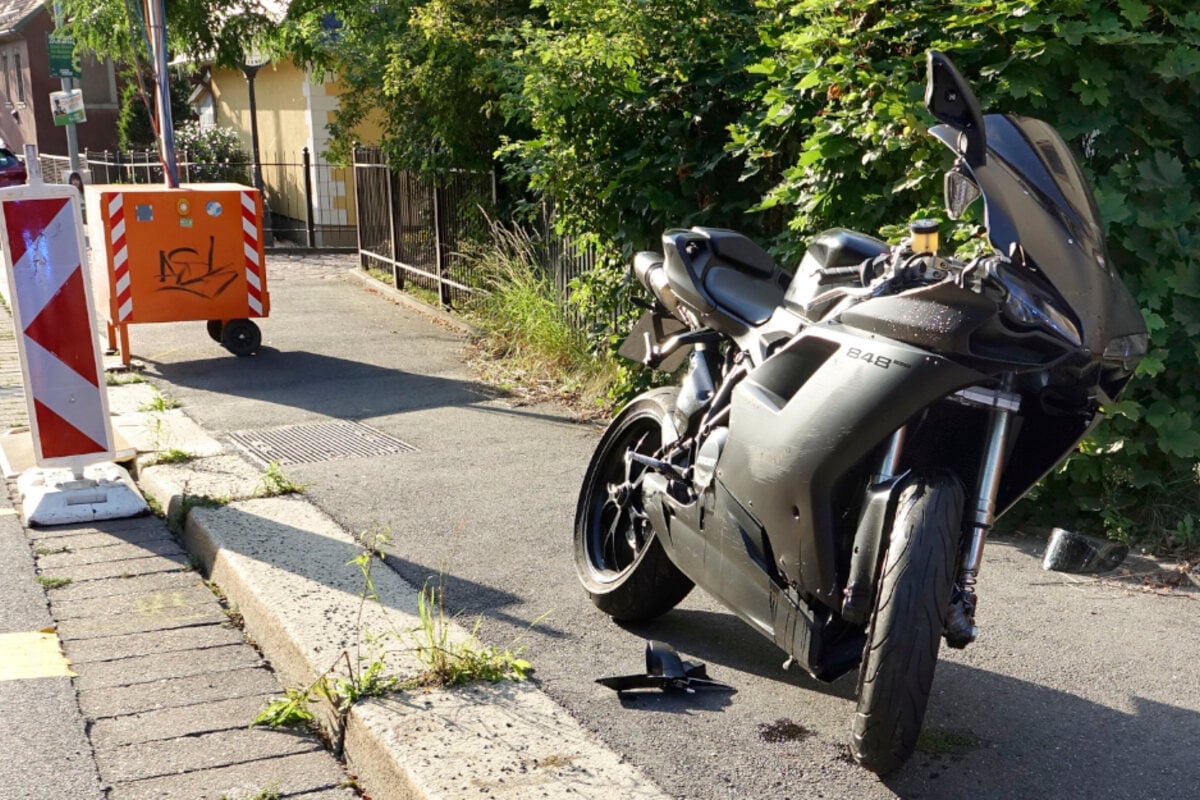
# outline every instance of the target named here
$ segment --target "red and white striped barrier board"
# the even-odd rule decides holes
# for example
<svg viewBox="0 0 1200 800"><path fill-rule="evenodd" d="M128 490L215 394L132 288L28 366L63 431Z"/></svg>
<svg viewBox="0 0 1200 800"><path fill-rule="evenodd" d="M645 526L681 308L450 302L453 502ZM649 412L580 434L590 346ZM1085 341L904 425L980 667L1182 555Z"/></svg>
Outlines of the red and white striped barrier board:
<svg viewBox="0 0 1200 800"><path fill-rule="evenodd" d="M262 269L259 253L259 233L258 222L259 216L255 195L249 192L241 192L241 209L248 305L251 316L261 317L263 313L262 294L263 290Z"/></svg>
<svg viewBox="0 0 1200 800"><path fill-rule="evenodd" d="M116 292L117 322L126 322L132 315L133 307L128 258L128 248L126 238L126 225L124 211L124 193L116 193L110 201L108 210L110 235L113 254L113 284Z"/></svg>
<svg viewBox="0 0 1200 800"><path fill-rule="evenodd" d="M110 460L114 453L98 336L83 257L84 249L78 192L74 187L41 185L0 190L0 246L3 250L37 462L41 467Z"/></svg>

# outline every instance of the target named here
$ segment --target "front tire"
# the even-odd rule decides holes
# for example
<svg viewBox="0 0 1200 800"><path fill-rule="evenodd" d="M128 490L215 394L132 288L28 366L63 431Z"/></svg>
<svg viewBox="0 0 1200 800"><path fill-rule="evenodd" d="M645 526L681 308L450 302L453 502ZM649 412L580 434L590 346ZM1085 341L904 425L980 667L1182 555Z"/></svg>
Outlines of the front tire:
<svg viewBox="0 0 1200 800"><path fill-rule="evenodd" d="M925 714L946 616L952 594L961 539L964 492L955 476L941 471L910 477L900 494L859 676L858 701L851 742L854 760L882 776L895 770L912 755Z"/></svg>
<svg viewBox="0 0 1200 800"><path fill-rule="evenodd" d="M694 585L669 559L650 524L642 505L641 480L647 467L627 459L629 451L655 457L663 444L663 423L670 418L678 390L671 388L647 392L631 402L612 422L601 439L587 469L577 506L574 534L576 572L595 606L619 621L644 622L659 616L677 605L691 590Z"/></svg>

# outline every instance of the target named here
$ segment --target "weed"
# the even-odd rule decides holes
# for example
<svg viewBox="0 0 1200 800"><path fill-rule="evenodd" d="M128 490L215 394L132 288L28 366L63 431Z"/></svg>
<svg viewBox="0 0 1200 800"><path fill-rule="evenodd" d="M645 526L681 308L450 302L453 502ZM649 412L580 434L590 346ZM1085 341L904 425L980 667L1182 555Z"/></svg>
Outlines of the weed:
<svg viewBox="0 0 1200 800"><path fill-rule="evenodd" d="M155 453L152 460L153 464L175 464L189 462L193 457L191 454L178 448L171 447Z"/></svg>
<svg viewBox="0 0 1200 800"><path fill-rule="evenodd" d="M255 492L255 497L272 497L302 493L308 485L294 482L286 476L277 461L272 461L262 476Z"/></svg>
<svg viewBox="0 0 1200 800"><path fill-rule="evenodd" d="M284 697L271 700L264 709L252 721L251 726L264 725L271 728L304 726L314 721L315 717L309 705L315 699L312 695L315 684L304 688L286 687Z"/></svg>
<svg viewBox="0 0 1200 800"><path fill-rule="evenodd" d="M180 571L190 571L203 574L205 564L202 559L195 555L189 555L185 564L180 567Z"/></svg>
<svg viewBox="0 0 1200 800"><path fill-rule="evenodd" d="M467 638L456 644L449 641L450 623L444 612L444 593L440 585L436 591L426 583L418 597L418 613L420 625L414 632L416 655L426 667L425 672L404 682L403 688L415 688L419 686L453 686L477 680L495 682L506 679L524 680L532 669L532 665L519 657L524 648L502 650L494 647L480 645L477 636L482 621L477 618Z"/></svg>
<svg viewBox="0 0 1200 800"><path fill-rule="evenodd" d="M35 549L35 553L40 556L45 556L68 553L72 552L70 547L67 544L62 546L53 548L41 547Z"/></svg>
<svg viewBox="0 0 1200 800"><path fill-rule="evenodd" d="M172 398L167 398L156 392L152 399L143 403L139 406L138 410L144 412L159 413L178 408L182 405L180 401Z"/></svg>
<svg viewBox="0 0 1200 800"><path fill-rule="evenodd" d="M252 790L248 793L240 791L234 794L224 793L220 795L219 800L278 800L282 796L279 783L277 781L256 790Z"/></svg>
<svg viewBox="0 0 1200 800"><path fill-rule="evenodd" d="M595 406L616 378L616 362L594 352L586 331L562 304L559 293L541 264L540 245L526 230L491 223L491 243L464 254L488 279L488 293L471 303L472 321L482 332L472 343L487 360L479 365L486 379L499 385L517 384L536 394Z"/></svg>
<svg viewBox="0 0 1200 800"><path fill-rule="evenodd" d="M243 630L245 626L244 618L236 604L228 604L222 609L227 619L226 625L239 630Z"/></svg>
<svg viewBox="0 0 1200 800"><path fill-rule="evenodd" d="M161 504L156 497L146 494L144 497L148 507L153 515L160 518L165 518L166 514Z"/></svg>
<svg viewBox="0 0 1200 800"><path fill-rule="evenodd" d="M105 372L105 381L107 386L119 386L146 383L146 379L137 372L129 371L125 372Z"/></svg>
<svg viewBox="0 0 1200 800"><path fill-rule="evenodd" d="M523 680L532 670L532 665L518 656L523 648L502 650L480 645L476 637L481 624L477 619L468 638L456 644L450 641L450 620L445 616L442 591L425 586L418 599L419 626L407 634L419 659L425 667L424 671L403 681L397 676L386 673L384 645L393 637L405 638L397 631L377 637L364 630L364 613L368 602L380 602L372 574L373 562L383 559L383 549L389 538L385 530L373 529L360 536L361 551L349 563L358 567L363 577L355 628L358 632L354 655L348 648L339 653L331 665L308 686L287 688L283 697L272 700L250 724L277 727L311 724L316 717L309 705L318 698L328 702L337 716L337 740L333 745L336 754L341 757L347 720L351 707L364 698L380 696L396 689L457 685L476 680ZM364 653L364 642L370 650ZM344 664L344 671L337 671Z"/></svg>
<svg viewBox="0 0 1200 800"><path fill-rule="evenodd" d="M36 579L45 589L54 589L64 587L72 583L72 579L65 577L55 577L39 575Z"/></svg>

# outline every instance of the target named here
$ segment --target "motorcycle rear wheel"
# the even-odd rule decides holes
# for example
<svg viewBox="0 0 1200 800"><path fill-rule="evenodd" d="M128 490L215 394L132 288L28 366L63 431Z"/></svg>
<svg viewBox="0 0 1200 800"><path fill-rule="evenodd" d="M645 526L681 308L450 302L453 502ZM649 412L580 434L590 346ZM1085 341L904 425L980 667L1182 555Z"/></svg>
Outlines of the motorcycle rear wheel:
<svg viewBox="0 0 1200 800"><path fill-rule="evenodd" d="M594 605L620 622L644 622L659 616L677 605L692 589L693 583L672 563L657 538L643 509L640 485L646 467L625 458L630 451L653 457L662 446L663 421L674 407L677 388L653 390L634 399L614 420L602 436L587 469L577 505L574 532L575 569Z"/></svg>
<svg viewBox="0 0 1200 800"><path fill-rule="evenodd" d="M964 493L959 481L949 472L935 471L909 478L900 494L859 675L858 700L851 741L852 755L858 763L883 776L901 766L913 753L926 710L943 630L953 588L962 532Z"/></svg>

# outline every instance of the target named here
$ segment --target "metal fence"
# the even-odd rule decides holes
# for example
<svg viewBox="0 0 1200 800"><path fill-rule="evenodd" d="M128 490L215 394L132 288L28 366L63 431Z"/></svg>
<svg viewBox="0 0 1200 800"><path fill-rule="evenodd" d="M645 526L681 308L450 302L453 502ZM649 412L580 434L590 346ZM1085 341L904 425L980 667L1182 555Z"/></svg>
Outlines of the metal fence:
<svg viewBox="0 0 1200 800"><path fill-rule="evenodd" d="M436 293L440 303L448 308L460 304L469 294L486 289L487 276L481 273L475 256L492 245L490 228L497 215L496 173L455 171L438 183L406 171L391 170L380 148L357 147L353 153L358 210L358 246L362 266L388 272L397 288L415 286ZM553 234L552 211L547 206L535 232L537 264L554 286L560 303L567 305L570 282L597 264L594 249Z"/></svg>
<svg viewBox="0 0 1200 800"><path fill-rule="evenodd" d="M299 162L276 161L260 163L264 198L264 241L270 246L353 250L357 244L354 172L352 167L335 165L311 156L307 147L302 149ZM86 164L93 184L137 183L142 184L164 184L164 171L157 151L88 151L80 155ZM252 162L247 161L216 162L191 160L186 150L181 150L178 159L179 178L182 183L229 182L254 186ZM53 183L66 183L69 172L69 159L65 156L39 155L43 179Z"/></svg>
<svg viewBox="0 0 1200 800"><path fill-rule="evenodd" d="M389 272L398 289L411 285L436 293L442 306L458 305L466 296L482 287L470 253L489 242L489 217L494 214L497 199L494 173L458 171L437 182L407 172L391 170L379 148L357 147L354 152L356 203L358 210L358 245L362 266Z"/></svg>

